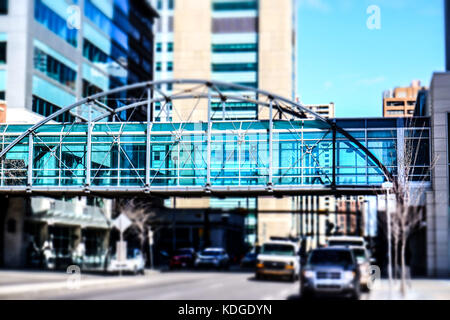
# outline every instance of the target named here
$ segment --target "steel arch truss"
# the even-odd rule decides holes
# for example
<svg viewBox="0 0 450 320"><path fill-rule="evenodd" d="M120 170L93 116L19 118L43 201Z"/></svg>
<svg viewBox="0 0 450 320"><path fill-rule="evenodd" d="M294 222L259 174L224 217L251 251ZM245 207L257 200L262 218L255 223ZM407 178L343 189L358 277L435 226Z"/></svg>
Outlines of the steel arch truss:
<svg viewBox="0 0 450 320"><path fill-rule="evenodd" d="M69 193L80 194L94 192L114 195L118 193L158 193L168 195L242 194L291 193L302 191L326 191L350 189L370 189L373 182L345 179L357 173L359 163L374 170L378 183L393 179L390 172L360 141L328 119L286 98L261 90L223 82L185 79L179 80L147 82L127 86L96 94L63 108L33 126L3 125L1 160L0 193ZM340 145L355 154L354 172L340 174L336 169ZM66 113L78 119L71 123L55 122ZM160 88L168 86L174 89L170 95Z"/></svg>

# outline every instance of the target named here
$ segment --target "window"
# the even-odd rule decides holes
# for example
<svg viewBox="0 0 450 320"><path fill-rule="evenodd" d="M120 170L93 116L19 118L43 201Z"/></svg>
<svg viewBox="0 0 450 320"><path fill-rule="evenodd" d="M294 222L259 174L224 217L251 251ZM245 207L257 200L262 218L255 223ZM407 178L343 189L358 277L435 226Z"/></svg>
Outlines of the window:
<svg viewBox="0 0 450 320"><path fill-rule="evenodd" d="M0 0L0 15L6 15L8 12L8 0Z"/></svg>
<svg viewBox="0 0 450 320"><path fill-rule="evenodd" d="M389 115L404 115L404 111L402 110L388 110L387 113Z"/></svg>
<svg viewBox="0 0 450 320"><path fill-rule="evenodd" d="M39 97L33 95L32 104L32 111L42 115L46 117L52 114L60 109L59 107L47 101L42 99ZM67 112L63 114L58 116L55 120L58 122L74 122L75 118Z"/></svg>
<svg viewBox="0 0 450 320"><path fill-rule="evenodd" d="M403 106L405 105L405 101L387 101L387 106Z"/></svg>
<svg viewBox="0 0 450 320"><path fill-rule="evenodd" d="M85 39L84 38L83 45L83 56L90 61L95 63L99 62L102 63L106 63L109 61L108 57L109 56L89 41Z"/></svg>
<svg viewBox="0 0 450 320"><path fill-rule="evenodd" d="M173 10L174 8L174 0L169 0L168 5L169 10Z"/></svg>
<svg viewBox="0 0 450 320"><path fill-rule="evenodd" d="M167 65L167 71L173 71L173 63L172 62L168 62Z"/></svg>
<svg viewBox="0 0 450 320"><path fill-rule="evenodd" d="M77 45L77 29L70 29L68 28L66 20L61 17L49 8L39 0L35 0L35 7L34 16L36 21L43 25L48 29L53 32L73 46L76 47Z"/></svg>
<svg viewBox="0 0 450 320"><path fill-rule="evenodd" d="M7 43L5 42L0 42L0 64L5 64L6 62L6 55Z"/></svg>
<svg viewBox="0 0 450 320"><path fill-rule="evenodd" d="M212 71L215 72L238 72L253 71L257 71L257 63L225 63L223 64L213 64L212 67Z"/></svg>
<svg viewBox="0 0 450 320"><path fill-rule="evenodd" d="M58 60L54 58L38 48L34 47L34 68L40 71L45 74L49 77L68 87L73 90L75 90L76 78L76 71L70 68Z"/></svg>
<svg viewBox="0 0 450 320"><path fill-rule="evenodd" d="M156 43L156 52L161 52L162 50L162 43Z"/></svg>
<svg viewBox="0 0 450 320"><path fill-rule="evenodd" d="M162 9L162 0L158 0L157 5L157 9L160 10Z"/></svg>
<svg viewBox="0 0 450 320"><path fill-rule="evenodd" d="M162 70L162 66L161 62L157 62L156 65L156 71L161 71Z"/></svg>
<svg viewBox="0 0 450 320"><path fill-rule="evenodd" d="M5 91L0 91L0 100L5 100Z"/></svg>
<svg viewBox="0 0 450 320"><path fill-rule="evenodd" d="M85 8L84 12L86 16L104 32L125 49L128 49L128 37L126 33L121 29L117 26L94 5L88 0L85 3Z"/></svg>
<svg viewBox="0 0 450 320"><path fill-rule="evenodd" d="M98 87L83 79L82 82L82 95L83 97L87 97L101 92L103 91L102 89Z"/></svg>
<svg viewBox="0 0 450 320"><path fill-rule="evenodd" d="M169 52L173 52L173 44L174 43L170 42L168 43L167 44L167 51Z"/></svg>
<svg viewBox="0 0 450 320"><path fill-rule="evenodd" d="M257 1L242 1L238 2L222 2L214 3L213 6L213 10L219 11L230 10L252 10L257 9Z"/></svg>
<svg viewBox="0 0 450 320"><path fill-rule="evenodd" d="M240 44L213 44L212 47L212 51L215 53L239 52L256 52L257 50L257 44L255 43L244 43Z"/></svg>

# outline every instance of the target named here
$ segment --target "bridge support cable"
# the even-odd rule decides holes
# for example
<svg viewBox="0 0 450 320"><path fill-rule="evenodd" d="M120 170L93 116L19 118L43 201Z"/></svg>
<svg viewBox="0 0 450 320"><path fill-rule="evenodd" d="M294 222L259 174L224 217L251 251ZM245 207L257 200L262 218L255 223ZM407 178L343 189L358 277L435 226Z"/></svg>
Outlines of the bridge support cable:
<svg viewBox="0 0 450 320"><path fill-rule="evenodd" d="M152 99L150 85L147 89L147 118L146 131L147 129L146 136L146 159L145 182L145 186L146 192L148 192L150 187L150 178L151 156L151 132L153 120L153 111L151 101Z"/></svg>
<svg viewBox="0 0 450 320"><path fill-rule="evenodd" d="M207 179L205 188L207 192L208 190L209 192L211 185L211 132L212 128L211 113L211 89L212 88L208 87L208 91L207 112L207 164Z"/></svg>
<svg viewBox="0 0 450 320"><path fill-rule="evenodd" d="M90 187L91 183L91 168L92 146L92 102L88 102L88 113L87 134L87 142L86 163L86 171L85 192L89 192Z"/></svg>
<svg viewBox="0 0 450 320"><path fill-rule="evenodd" d="M332 189L335 189L336 187L336 167L337 163L336 154L336 126L335 122L333 122L332 131L332 186L331 184Z"/></svg>
<svg viewBox="0 0 450 320"><path fill-rule="evenodd" d="M28 159L27 178L27 191L31 192L32 183L33 179L33 156L34 158L33 152L34 146L33 148L34 137L33 133L31 133L28 138L29 138L28 145Z"/></svg>
<svg viewBox="0 0 450 320"><path fill-rule="evenodd" d="M271 191L273 186L273 99L270 98L269 111L269 165L268 190Z"/></svg>

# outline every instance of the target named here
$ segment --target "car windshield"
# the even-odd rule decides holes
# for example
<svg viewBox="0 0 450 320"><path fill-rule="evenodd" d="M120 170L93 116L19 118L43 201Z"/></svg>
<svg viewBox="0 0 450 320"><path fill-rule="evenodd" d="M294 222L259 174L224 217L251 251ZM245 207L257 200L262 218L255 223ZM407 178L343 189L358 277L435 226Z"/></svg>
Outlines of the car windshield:
<svg viewBox="0 0 450 320"><path fill-rule="evenodd" d="M359 264L365 261L366 259L366 254L364 249L353 249L353 252L355 257Z"/></svg>
<svg viewBox="0 0 450 320"><path fill-rule="evenodd" d="M139 249L128 249L126 259L133 259L139 256L141 253ZM117 252L116 251L113 255L112 253L112 259L118 259L117 254Z"/></svg>
<svg viewBox="0 0 450 320"><path fill-rule="evenodd" d="M217 256L221 254L223 252L219 250L205 250L202 252L202 256Z"/></svg>
<svg viewBox="0 0 450 320"><path fill-rule="evenodd" d="M291 256L295 255L295 251L293 246L289 245L277 244L264 244L261 250L261 254L272 255L280 255Z"/></svg>
<svg viewBox="0 0 450 320"><path fill-rule="evenodd" d="M191 255L192 253L192 251L188 249L180 249L174 252L176 253L174 254L175 256L182 255Z"/></svg>
<svg viewBox="0 0 450 320"><path fill-rule="evenodd" d="M330 246L362 246L364 245L362 241L356 240L330 240L328 244Z"/></svg>
<svg viewBox="0 0 450 320"><path fill-rule="evenodd" d="M313 251L309 259L309 264L314 265L348 265L352 264L352 256L350 251L338 250L322 250L318 251Z"/></svg>
<svg viewBox="0 0 450 320"><path fill-rule="evenodd" d="M140 250L138 249L130 249L128 250L127 251L127 259L133 259L140 255Z"/></svg>

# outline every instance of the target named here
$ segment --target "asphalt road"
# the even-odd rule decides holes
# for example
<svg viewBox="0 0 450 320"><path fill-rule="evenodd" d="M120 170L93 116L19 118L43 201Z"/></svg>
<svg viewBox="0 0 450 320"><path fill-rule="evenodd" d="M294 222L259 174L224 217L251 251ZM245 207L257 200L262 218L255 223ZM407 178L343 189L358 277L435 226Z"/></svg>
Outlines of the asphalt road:
<svg viewBox="0 0 450 320"><path fill-rule="evenodd" d="M85 274L81 276L80 289L66 287L67 273L0 271L0 299L28 299L101 300L261 300L299 300L299 281L291 282L282 279L262 280L256 280L252 272L239 270L223 271L160 271L147 272L142 276L112 276ZM410 287L408 296L403 297L398 294L398 289L389 294L387 279L382 279L370 294L362 294L361 299L420 299L435 299L450 300L450 281L433 279L413 280ZM10 290L17 287L21 288L21 292ZM56 283L60 286L51 286ZM37 282L39 289L35 287Z"/></svg>
<svg viewBox="0 0 450 320"><path fill-rule="evenodd" d="M266 280L262 281L254 279L253 273L249 272L229 271L225 272L207 271L174 271L148 274L143 276L125 276L127 281L116 284L76 289L63 289L55 291L23 294L19 297L9 297L23 299L67 299L71 300L84 299L96 299L109 300L113 299L134 300L202 300L206 299L221 300L233 299L240 300L248 299L265 300L282 300L298 296L299 288L299 282L290 282L286 280Z"/></svg>

